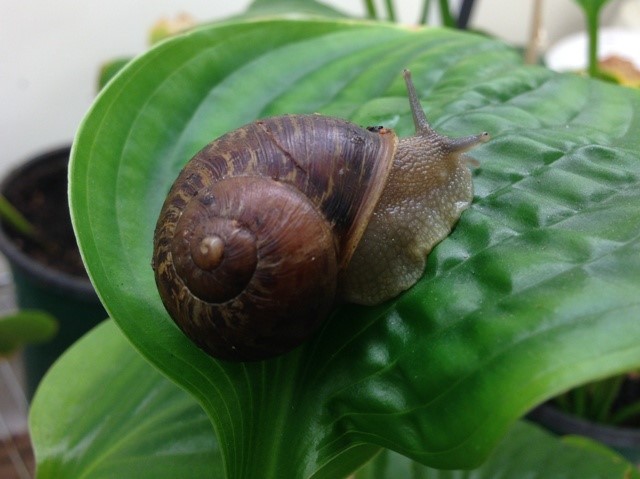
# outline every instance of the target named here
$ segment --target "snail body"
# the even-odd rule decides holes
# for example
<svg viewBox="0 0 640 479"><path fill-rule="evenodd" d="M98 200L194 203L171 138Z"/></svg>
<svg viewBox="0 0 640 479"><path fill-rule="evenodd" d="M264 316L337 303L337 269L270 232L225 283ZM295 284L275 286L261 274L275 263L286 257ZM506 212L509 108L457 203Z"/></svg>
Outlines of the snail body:
<svg viewBox="0 0 640 479"><path fill-rule="evenodd" d="M392 131L384 128L363 129L347 121L319 115L289 115L256 121L215 139L189 161L171 188L157 222L152 263L159 292L167 311L185 334L210 355L227 360L260 360L288 352L309 338L339 301L376 305L411 287L421 277L429 250L449 233L472 198L472 181L464 151L489 138L487 133L453 140L440 135L428 125L407 70L405 76L417 135L399 140Z"/></svg>

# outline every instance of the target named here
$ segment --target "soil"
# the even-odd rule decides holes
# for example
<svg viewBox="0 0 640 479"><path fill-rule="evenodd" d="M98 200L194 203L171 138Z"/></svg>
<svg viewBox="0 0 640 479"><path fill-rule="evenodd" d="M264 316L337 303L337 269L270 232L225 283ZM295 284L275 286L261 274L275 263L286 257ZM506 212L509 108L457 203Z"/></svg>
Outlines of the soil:
<svg viewBox="0 0 640 479"><path fill-rule="evenodd" d="M37 240L26 237L4 223L3 228L8 236L22 252L38 262L57 270L82 278L87 278L72 228L67 197L67 173L68 151L61 155L67 160L51 157L44 172L39 169L30 169L20 176L20 180L12 182L5 187L5 196L35 227L39 233Z"/></svg>

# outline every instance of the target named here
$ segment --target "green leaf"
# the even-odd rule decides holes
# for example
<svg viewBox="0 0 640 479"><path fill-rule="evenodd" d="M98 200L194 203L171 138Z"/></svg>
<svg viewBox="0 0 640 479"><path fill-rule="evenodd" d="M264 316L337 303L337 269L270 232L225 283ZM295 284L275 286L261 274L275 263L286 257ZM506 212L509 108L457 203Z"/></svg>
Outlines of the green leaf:
<svg viewBox="0 0 640 479"><path fill-rule="evenodd" d="M222 460L215 437L205 414L192 397L159 373L134 350L110 320L95 329L72 347L53 368L41 385L31 408L32 438L39 464L38 477L135 477L155 479L185 477L192 479L222 477ZM473 471L439 471L428 468L390 451L384 451L355 474L354 479L404 478L409 479L450 478L499 479L505 477L551 478L570 477L583 479L612 478L638 479L640 473L615 453L585 438L571 437L559 439L528 423L516 423L485 464ZM54 428L42 427L52 415L58 419ZM87 369L87 362L95 362L99 367ZM69 378L81 378L70 385ZM98 394L103 401L95 402ZM101 361L108 356L111 361Z"/></svg>
<svg viewBox="0 0 640 479"><path fill-rule="evenodd" d="M586 12L598 12L604 5L611 0L575 0L576 3L579 4L582 9Z"/></svg>
<svg viewBox="0 0 640 479"><path fill-rule="evenodd" d="M573 385L640 366L640 302L637 293L640 282L640 143L639 92L522 65L516 52L496 41L450 30L407 28L363 22L273 20L208 26L162 43L128 65L102 92L82 125L72 154L70 195L74 223L87 268L108 311L139 351L161 370L195 395L211 418L222 449L227 478L338 477L354 470L382 446L434 467L462 468L480 464L513 421L537 403ZM412 132L412 121L400 70L409 66L429 116L438 130L453 136L488 130L494 139L473 152L482 165L475 172L476 199L450 236L431 253L423 280L396 300L374 308L340 307L313 340L286 356L266 362L234 364L212 360L185 338L169 318L158 297L150 264L153 230L164 197L182 165L210 140L256 118L281 113L317 112L350 119L361 125L386 124L405 136Z"/></svg>
<svg viewBox="0 0 640 479"><path fill-rule="evenodd" d="M414 462L396 453L385 450L355 474L352 479L389 479L393 478L414 479L506 479L518 478L539 479L557 478L602 479L640 479L640 472L616 453L588 439L575 436L569 436L558 438L527 422L518 422L507 434L487 461L477 469L466 471L446 471L432 469Z"/></svg>
<svg viewBox="0 0 640 479"><path fill-rule="evenodd" d="M450 28L455 28L456 22L452 14L451 13L448 0L440 0L439 3L440 13L443 25Z"/></svg>
<svg viewBox="0 0 640 479"><path fill-rule="evenodd" d="M589 75L593 77L604 77L605 75L600 74L598 66L598 43L599 15L602 7L611 0L575 0L577 4L581 7L585 15L587 36L588 36L588 67Z"/></svg>
<svg viewBox="0 0 640 479"><path fill-rule="evenodd" d="M50 339L56 334L58 327L57 321L49 314L45 312L34 310L23 310L16 313L0 317L0 356L8 356L20 347L29 343L39 343L44 342Z"/></svg>
<svg viewBox="0 0 640 479"><path fill-rule="evenodd" d="M30 410L30 430L38 466L38 478L154 478L200 478L222 477L222 461L211 426L205 414L190 395L165 378L137 353L111 321L105 321L89 333L64 354L49 372L39 387Z"/></svg>

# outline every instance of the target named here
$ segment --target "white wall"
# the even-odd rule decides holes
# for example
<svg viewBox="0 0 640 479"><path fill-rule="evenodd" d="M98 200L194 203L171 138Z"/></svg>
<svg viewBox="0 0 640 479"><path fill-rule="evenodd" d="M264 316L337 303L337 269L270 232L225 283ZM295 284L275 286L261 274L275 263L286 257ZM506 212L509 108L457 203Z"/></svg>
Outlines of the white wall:
<svg viewBox="0 0 640 479"><path fill-rule="evenodd" d="M104 2L81 0L0 0L0 170L4 171L9 165L49 147L70 142L79 123L95 95L98 69L103 61L119 56L133 55L146 50L148 28L162 16L172 16L186 9L198 20L241 12L250 0L225 1L207 0L112 0Z"/></svg>
<svg viewBox="0 0 640 479"><path fill-rule="evenodd" d="M69 142L94 96L98 68L103 61L119 56L138 54L146 49L148 28L161 17L172 17L185 10L199 21L222 17L243 11L250 0L224 1L220 0L111 0L107 2L72 0L0 0L0 173L24 158L48 148ZM509 41L523 43L528 35L528 22L532 0L478 0L474 24L501 36ZM581 27L582 20L572 0L547 0L545 17L551 40ZM420 9L421 0L396 0L401 21L412 24ZM354 14L362 11L362 0L332 0L327 2Z"/></svg>

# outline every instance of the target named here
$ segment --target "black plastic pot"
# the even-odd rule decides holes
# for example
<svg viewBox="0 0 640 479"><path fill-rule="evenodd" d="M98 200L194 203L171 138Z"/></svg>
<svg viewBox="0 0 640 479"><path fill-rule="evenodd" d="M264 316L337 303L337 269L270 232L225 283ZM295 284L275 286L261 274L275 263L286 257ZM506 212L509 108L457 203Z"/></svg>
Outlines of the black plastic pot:
<svg viewBox="0 0 640 479"><path fill-rule="evenodd" d="M640 429L617 427L596 423L564 412L549 404L545 404L533 410L528 416L529 419L541 425L553 433L560 435L578 435L587 437L606 445L617 451L633 463L640 464Z"/></svg>
<svg viewBox="0 0 640 479"><path fill-rule="evenodd" d="M41 378L59 355L81 336L108 316L105 312L89 280L85 278L54 269L26 255L7 232L7 226L0 224L0 250L7 258L13 276L18 307L22 309L37 309L47 311L57 319L59 326L58 334L50 341L42 344L27 346L24 353L28 397L32 397ZM10 172L0 184L0 192L10 199L21 188L29 188L32 181L47 181L48 176L63 174L65 179L69 160L70 147L64 147L35 157ZM67 208L65 198L46 200L55 201Z"/></svg>

